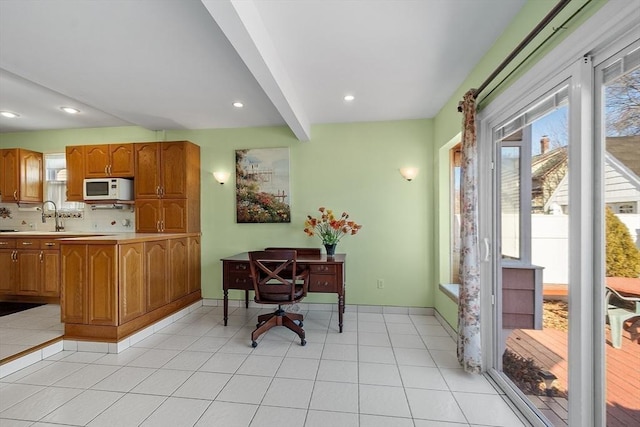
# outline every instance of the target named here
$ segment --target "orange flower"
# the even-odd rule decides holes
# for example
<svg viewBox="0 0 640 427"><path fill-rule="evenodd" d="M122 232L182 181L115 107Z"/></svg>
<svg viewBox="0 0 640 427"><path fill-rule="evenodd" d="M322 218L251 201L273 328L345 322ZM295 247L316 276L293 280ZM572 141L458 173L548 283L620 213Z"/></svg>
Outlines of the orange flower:
<svg viewBox="0 0 640 427"><path fill-rule="evenodd" d="M318 219L308 214L305 224L304 232L309 236L317 236L322 239L324 244L335 244L346 235L354 235L363 227L352 220L346 221L349 217L348 212L343 212L339 218L336 218L332 210L321 206L318 210L321 214Z"/></svg>

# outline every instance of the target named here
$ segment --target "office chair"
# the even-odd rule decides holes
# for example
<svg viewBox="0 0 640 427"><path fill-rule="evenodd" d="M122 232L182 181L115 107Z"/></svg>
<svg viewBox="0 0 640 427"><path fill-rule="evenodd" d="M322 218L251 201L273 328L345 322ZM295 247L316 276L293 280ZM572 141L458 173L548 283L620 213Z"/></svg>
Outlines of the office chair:
<svg viewBox="0 0 640 427"><path fill-rule="evenodd" d="M295 250L271 250L269 251L257 251L249 252L250 268L255 294L255 302L261 304L277 304L278 308L275 312L258 316L258 322L251 336L253 348L257 346L257 338L275 326L284 326L296 333L300 337L302 346L306 345L305 333L302 327L303 316L299 314L286 312L281 306L300 302L307 294L309 278L309 270L297 271L297 254Z"/></svg>

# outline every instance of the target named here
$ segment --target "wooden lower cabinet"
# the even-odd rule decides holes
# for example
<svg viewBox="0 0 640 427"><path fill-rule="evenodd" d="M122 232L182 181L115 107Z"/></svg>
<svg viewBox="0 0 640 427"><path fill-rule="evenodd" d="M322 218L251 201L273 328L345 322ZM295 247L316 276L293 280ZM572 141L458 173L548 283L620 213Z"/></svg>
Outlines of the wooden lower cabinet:
<svg viewBox="0 0 640 427"><path fill-rule="evenodd" d="M17 282L16 295L30 295L34 296L38 295L39 291L42 274L40 258L41 250L17 250Z"/></svg>
<svg viewBox="0 0 640 427"><path fill-rule="evenodd" d="M168 264L168 240L158 240L160 241L145 242L144 247L145 265L154 267L147 269L145 276L146 304L146 310L151 311L169 303L170 299L169 297Z"/></svg>
<svg viewBox="0 0 640 427"><path fill-rule="evenodd" d="M137 243L133 244L119 245L119 281L118 279L120 304L119 305L119 318L121 322L128 322L142 315L146 312L146 305L144 275L144 243Z"/></svg>
<svg viewBox="0 0 640 427"><path fill-rule="evenodd" d="M0 243L0 294L6 300L16 301L57 303L60 295L60 258L58 249L46 247L43 239L3 239ZM3 249L8 247L15 249Z"/></svg>
<svg viewBox="0 0 640 427"><path fill-rule="evenodd" d="M191 293L201 289L201 253L200 236L188 237L188 248L189 252L188 257L189 261L188 274L188 293Z"/></svg>
<svg viewBox="0 0 640 427"><path fill-rule="evenodd" d="M61 304L62 322L70 324L81 324L88 323L87 310L88 281L87 272L87 245L61 245L61 275L62 279L61 298Z"/></svg>
<svg viewBox="0 0 640 427"><path fill-rule="evenodd" d="M16 249L0 249L0 297L4 295L11 295L15 293L17 264L15 259Z"/></svg>
<svg viewBox="0 0 640 427"><path fill-rule="evenodd" d="M180 298L188 293L188 251L187 238L180 239L169 240L169 291L171 300L175 300Z"/></svg>
<svg viewBox="0 0 640 427"><path fill-rule="evenodd" d="M41 276L40 289L39 293L43 296L56 297L60 297L60 254L59 250L43 250L40 255L41 267Z"/></svg>
<svg viewBox="0 0 640 427"><path fill-rule="evenodd" d="M114 244L82 243L61 243L61 258L62 292L61 305L66 337L70 339L82 339L115 342L202 298L199 286L200 264L199 235L167 237L159 234L157 240L146 237L137 241L135 237Z"/></svg>

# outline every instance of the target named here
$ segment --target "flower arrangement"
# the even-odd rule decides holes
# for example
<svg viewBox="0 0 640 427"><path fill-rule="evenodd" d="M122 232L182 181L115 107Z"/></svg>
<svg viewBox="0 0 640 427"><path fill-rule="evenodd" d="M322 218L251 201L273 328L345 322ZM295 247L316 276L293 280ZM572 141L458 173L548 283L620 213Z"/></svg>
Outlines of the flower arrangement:
<svg viewBox="0 0 640 427"><path fill-rule="evenodd" d="M332 210L320 206L319 211L322 214L317 218L308 215L305 224L304 232L309 236L317 235L325 245L336 245L346 234L354 235L363 227L353 221L348 220L349 216L345 211L338 219L334 214Z"/></svg>

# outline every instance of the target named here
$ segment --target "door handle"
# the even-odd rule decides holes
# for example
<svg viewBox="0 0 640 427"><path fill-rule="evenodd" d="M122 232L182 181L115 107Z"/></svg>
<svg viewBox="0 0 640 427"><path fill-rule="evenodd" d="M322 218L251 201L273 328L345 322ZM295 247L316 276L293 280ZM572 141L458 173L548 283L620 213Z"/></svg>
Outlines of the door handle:
<svg viewBox="0 0 640 427"><path fill-rule="evenodd" d="M489 261L490 253L490 247L488 238L484 238L483 240L485 249L485 254L483 258L483 262L487 262Z"/></svg>

